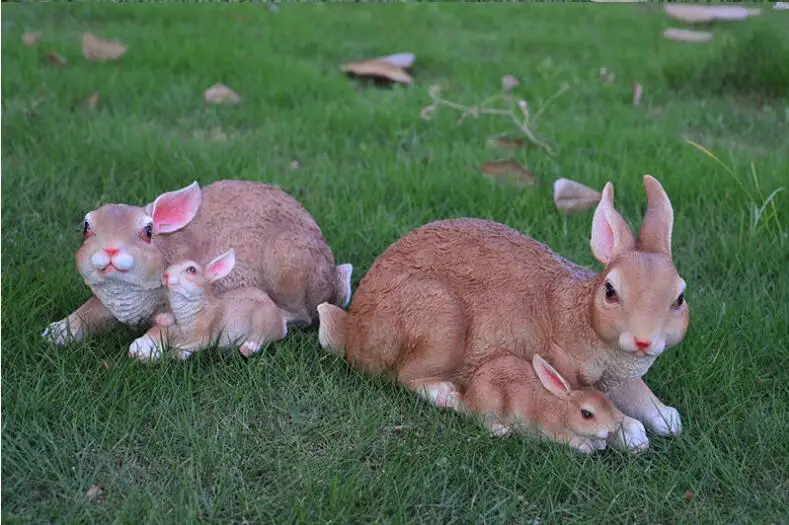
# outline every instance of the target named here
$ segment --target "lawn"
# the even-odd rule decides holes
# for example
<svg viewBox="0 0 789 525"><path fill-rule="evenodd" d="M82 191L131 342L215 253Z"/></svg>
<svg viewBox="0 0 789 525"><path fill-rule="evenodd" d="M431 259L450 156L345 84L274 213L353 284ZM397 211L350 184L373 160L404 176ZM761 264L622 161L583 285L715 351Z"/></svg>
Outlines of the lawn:
<svg viewBox="0 0 789 525"><path fill-rule="evenodd" d="M275 12L262 5L5 5L2 14L2 520L8 523L695 523L789 523L789 101L746 89L752 79L786 84L785 56L770 43L751 56L741 47L788 26L789 14L770 11L755 19L711 28L716 38L706 45L669 42L660 33L672 24L660 10L646 5L282 5ZM491 437L475 422L430 407L389 380L357 374L339 359L321 352L315 328L299 330L254 358L208 351L186 362L137 363L125 354L135 332L123 329L81 345L52 348L39 335L48 323L62 318L90 296L74 266L84 213L108 202L146 203L161 192L229 177L276 183L301 200L320 225L339 262L354 263L354 288L379 253L409 229L438 218L473 216L495 219L536 237L577 262L597 268L589 248L591 211L566 217L552 203L553 180L564 176L600 190L607 180L615 181L617 208L636 225L646 204L640 177L648 172L662 181L675 206L674 259L687 285L692 322L685 342L662 356L645 377L656 393L682 413L685 432L677 438L651 437L651 450L638 456L611 450L587 457L557 445ZM522 80L514 91L535 111L564 85L568 88L543 112L535 128L553 147L553 156L538 147L496 152L487 142L492 133L515 131L507 117L485 115L458 123L459 111L441 107L429 121L419 118L433 84L452 85L443 96L468 106L497 93L505 73ZM339 71L343 63L403 51L416 53L413 87L365 88ZM498 185L480 174L481 163L513 156L538 176L534 186ZM79 40L85 31L129 45L122 59L98 64L82 57ZM217 81L228 85L244 99L236 106L205 106L202 92ZM69 63L57 68L43 58L47 51L59 52ZM640 105L632 106L631 80L644 86ZM21 42L25 31L43 31L36 47ZM736 90L718 89L715 78L737 78ZM94 111L79 106L95 90L100 96ZM719 158L720 164L685 139L693 140ZM616 75L600 79L600 67ZM85 494L94 483L102 494Z"/></svg>

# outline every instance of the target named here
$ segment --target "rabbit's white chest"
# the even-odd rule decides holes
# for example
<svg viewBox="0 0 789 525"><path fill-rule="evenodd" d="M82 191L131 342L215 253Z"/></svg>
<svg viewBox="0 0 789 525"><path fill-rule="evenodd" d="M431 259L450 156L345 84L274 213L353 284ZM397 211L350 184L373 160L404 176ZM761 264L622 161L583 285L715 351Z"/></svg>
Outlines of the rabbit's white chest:
<svg viewBox="0 0 789 525"><path fill-rule="evenodd" d="M92 286L92 290L101 301L120 322L129 325L139 324L151 318L162 303L160 289L144 289L122 282L110 281L100 285Z"/></svg>
<svg viewBox="0 0 789 525"><path fill-rule="evenodd" d="M640 378L645 375L656 358L652 357L635 357L625 354L616 358L608 365L607 370L603 373L598 385L603 391L607 391L626 381Z"/></svg>

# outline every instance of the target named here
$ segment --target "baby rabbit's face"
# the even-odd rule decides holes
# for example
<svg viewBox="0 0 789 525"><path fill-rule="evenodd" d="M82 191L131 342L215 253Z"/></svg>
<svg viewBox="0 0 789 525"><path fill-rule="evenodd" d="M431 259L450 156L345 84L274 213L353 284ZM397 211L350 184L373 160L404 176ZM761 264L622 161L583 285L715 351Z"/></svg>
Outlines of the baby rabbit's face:
<svg viewBox="0 0 789 525"><path fill-rule="evenodd" d="M198 298L202 295L204 286L206 281L203 275L203 269L199 264L193 261L186 261L169 266L162 275L162 283L168 289L170 294L176 294L188 299Z"/></svg>
<svg viewBox="0 0 789 525"><path fill-rule="evenodd" d="M598 391L592 390L577 390L572 393L568 405L569 414L567 414L568 425L575 434L588 439L605 441L618 430L625 415L615 407L605 395Z"/></svg>

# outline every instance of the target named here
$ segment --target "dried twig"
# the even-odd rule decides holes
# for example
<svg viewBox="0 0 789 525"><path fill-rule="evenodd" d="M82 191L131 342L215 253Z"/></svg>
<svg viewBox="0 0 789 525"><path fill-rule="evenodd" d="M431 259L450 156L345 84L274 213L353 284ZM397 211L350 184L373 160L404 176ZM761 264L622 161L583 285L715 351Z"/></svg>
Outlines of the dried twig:
<svg viewBox="0 0 789 525"><path fill-rule="evenodd" d="M440 105L462 112L457 124L459 124L468 117L476 118L482 115L495 115L509 117L518 130L524 134L528 140L553 155L553 151L550 145L538 137L533 128L548 106L569 89L569 85L565 84L553 95L533 114L529 111L529 107L525 100L514 97L507 88L503 88L503 92L489 97L474 106L467 106L447 100L441 96L441 86L435 84L428 91L433 103L421 109L421 117L426 120L431 119ZM491 107L497 102L504 102L505 107Z"/></svg>

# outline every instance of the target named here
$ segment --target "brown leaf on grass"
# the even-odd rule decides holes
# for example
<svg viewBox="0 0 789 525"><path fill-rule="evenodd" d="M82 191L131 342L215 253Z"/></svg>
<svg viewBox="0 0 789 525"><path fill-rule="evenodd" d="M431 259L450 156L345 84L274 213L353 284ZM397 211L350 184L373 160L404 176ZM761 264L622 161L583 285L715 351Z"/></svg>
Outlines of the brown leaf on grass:
<svg viewBox="0 0 789 525"><path fill-rule="evenodd" d="M44 57L47 62L52 65L58 67L66 67L67 63L68 63L65 57L58 53L53 51L48 51L50 52L45 53Z"/></svg>
<svg viewBox="0 0 789 525"><path fill-rule="evenodd" d="M512 91L520 83L517 78L512 75L508 74L501 77L501 86L503 91L508 92Z"/></svg>
<svg viewBox="0 0 789 525"><path fill-rule="evenodd" d="M290 171L294 172L299 170L301 168L301 164L299 160L297 159L293 159L295 160L292 160L289 167L290 167Z"/></svg>
<svg viewBox="0 0 789 525"><path fill-rule="evenodd" d="M218 83L207 89L204 93L204 98L207 103L218 104L228 103L229 104L237 104L241 102L241 97L227 86Z"/></svg>
<svg viewBox="0 0 789 525"><path fill-rule="evenodd" d="M99 92L97 91L93 93L83 101L81 102L80 106L83 108L91 111L96 109L99 99Z"/></svg>
<svg viewBox="0 0 789 525"><path fill-rule="evenodd" d="M599 201L602 193L577 182L567 179L561 178L554 181L554 202L557 208L568 214L587 210L595 206Z"/></svg>
<svg viewBox="0 0 789 525"><path fill-rule="evenodd" d="M492 137L488 139L487 144L492 147L502 150L509 151L531 146L530 142L523 138L519 138L504 136L500 136L496 137Z"/></svg>
<svg viewBox="0 0 789 525"><path fill-rule="evenodd" d="M412 53L404 52L376 58L375 60L386 62L396 67L403 69L410 69L415 61L415 55Z"/></svg>
<svg viewBox="0 0 789 525"><path fill-rule="evenodd" d="M684 494L684 500L688 503L690 503L694 498L695 500L695 493L690 490L686 490Z"/></svg>
<svg viewBox="0 0 789 525"><path fill-rule="evenodd" d="M108 370L110 367L106 360L102 360L101 363L102 368L106 370Z"/></svg>
<svg viewBox="0 0 789 525"><path fill-rule="evenodd" d="M102 486L96 484L92 484L85 493L85 497L88 503L95 503L99 502L103 500L104 490Z"/></svg>
<svg viewBox="0 0 789 525"><path fill-rule="evenodd" d="M345 64L341 67L343 72L357 77L369 77L374 79L385 80L409 85L413 83L413 79L404 69L385 60L376 59Z"/></svg>
<svg viewBox="0 0 789 525"><path fill-rule="evenodd" d="M663 34L664 37L671 40L687 42L698 43L710 41L713 37L712 32L695 31L676 28L667 28Z"/></svg>
<svg viewBox="0 0 789 525"><path fill-rule="evenodd" d="M670 17L686 23L709 23L717 20L734 21L744 20L751 16L757 16L762 13L760 8L747 8L740 6L706 6L696 5L666 4L663 11Z"/></svg>
<svg viewBox="0 0 789 525"><path fill-rule="evenodd" d="M632 103L634 107L640 105L643 89L641 84L633 81L631 82L632 94Z"/></svg>
<svg viewBox="0 0 789 525"><path fill-rule="evenodd" d="M529 170L513 160L505 160L503 161L489 161L482 164L481 169L484 176L499 183L512 183L519 188L523 188L532 185L536 182L536 176Z"/></svg>
<svg viewBox="0 0 789 525"><path fill-rule="evenodd" d="M39 42L41 35L40 30L35 32L29 32L25 33L22 37L23 43L29 46L35 46Z"/></svg>
<svg viewBox="0 0 789 525"><path fill-rule="evenodd" d="M120 58L127 50L127 46L119 41L102 40L91 33L87 32L82 36L82 52L84 57L91 61L102 62L109 60L115 60Z"/></svg>

